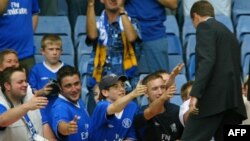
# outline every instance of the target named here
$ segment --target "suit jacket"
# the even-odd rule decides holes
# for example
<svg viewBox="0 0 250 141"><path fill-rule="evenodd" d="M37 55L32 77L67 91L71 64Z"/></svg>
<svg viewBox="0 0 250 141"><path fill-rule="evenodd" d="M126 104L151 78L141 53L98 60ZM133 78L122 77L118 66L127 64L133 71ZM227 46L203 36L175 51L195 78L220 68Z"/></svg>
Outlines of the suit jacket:
<svg viewBox="0 0 250 141"><path fill-rule="evenodd" d="M221 23L217 21L213 18L211 18L206 21L202 22L197 26L196 37L196 69L195 80L190 95L198 98L197 106L199 109L199 113L198 117L204 117L217 114L229 110L233 110L241 115L242 119L246 119L246 112L243 101L242 97L241 84L241 74L240 51L240 47L238 42L236 38L232 32Z"/></svg>

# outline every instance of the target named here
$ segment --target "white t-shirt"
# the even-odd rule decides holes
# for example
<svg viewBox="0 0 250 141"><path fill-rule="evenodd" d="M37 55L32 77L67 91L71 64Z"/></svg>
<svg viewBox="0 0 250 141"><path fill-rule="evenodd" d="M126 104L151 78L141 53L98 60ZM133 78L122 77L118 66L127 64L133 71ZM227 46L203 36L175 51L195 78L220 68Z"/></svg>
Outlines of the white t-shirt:
<svg viewBox="0 0 250 141"><path fill-rule="evenodd" d="M185 126L184 123L183 117L185 113L189 110L189 107L190 99L189 99L184 102L183 103L180 107L179 116L180 122L181 122L183 126Z"/></svg>
<svg viewBox="0 0 250 141"><path fill-rule="evenodd" d="M28 141L32 140L31 138L31 134L27 127L22 119L19 119L19 120L15 122L9 126L4 129L5 130L0 130L0 141ZM40 110L34 110L28 112L28 116L32 123L38 134L42 136L42 122L41 117ZM0 104L2 104L8 111L10 108L1 90L0 91ZM33 95L30 88L28 88L26 97L24 99L24 103L28 101Z"/></svg>

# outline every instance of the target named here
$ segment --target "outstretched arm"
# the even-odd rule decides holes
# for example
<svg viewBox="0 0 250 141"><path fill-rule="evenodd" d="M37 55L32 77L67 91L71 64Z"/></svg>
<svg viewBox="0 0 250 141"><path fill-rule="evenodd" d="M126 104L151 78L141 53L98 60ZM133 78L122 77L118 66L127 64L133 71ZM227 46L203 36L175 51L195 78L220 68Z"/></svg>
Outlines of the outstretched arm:
<svg viewBox="0 0 250 141"><path fill-rule="evenodd" d="M149 120L150 119L154 117L156 115L164 111L164 103L172 97L176 90L176 88L174 84L175 77L179 74L182 69L184 65L185 64L179 64L173 69L170 75L169 79L167 83L167 89L164 93L163 95L162 95L157 99L151 103L147 109L145 109L144 114L145 119Z"/></svg>
<svg viewBox="0 0 250 141"><path fill-rule="evenodd" d="M67 123L68 122L62 121L58 124L58 131L60 134L65 136L77 133L78 127L77 123L78 119L78 116L75 116L73 120Z"/></svg>
<svg viewBox="0 0 250 141"><path fill-rule="evenodd" d="M5 112L0 115L0 127L6 127L20 119L25 115L26 115L28 111L43 108L47 105L48 101L47 98L43 97L41 97L33 96L28 102L16 107L12 108L9 110Z"/></svg>
<svg viewBox="0 0 250 141"><path fill-rule="evenodd" d="M144 94L146 90L147 89L145 85L139 85L141 84L137 85L136 89L134 90L130 93L118 99L110 105L108 106L107 110L107 114L110 115L121 112L126 106L130 101L139 96Z"/></svg>
<svg viewBox="0 0 250 141"><path fill-rule="evenodd" d="M176 91L175 87L174 89L170 90L171 91L165 91L165 93L160 97L150 104L148 108L145 109L144 114L145 119L148 120L152 118L158 114L163 112L164 110L164 103L172 97L173 95L172 91ZM171 87L169 88L171 89Z"/></svg>
<svg viewBox="0 0 250 141"><path fill-rule="evenodd" d="M3 14L7 7L9 0L0 0L0 16Z"/></svg>

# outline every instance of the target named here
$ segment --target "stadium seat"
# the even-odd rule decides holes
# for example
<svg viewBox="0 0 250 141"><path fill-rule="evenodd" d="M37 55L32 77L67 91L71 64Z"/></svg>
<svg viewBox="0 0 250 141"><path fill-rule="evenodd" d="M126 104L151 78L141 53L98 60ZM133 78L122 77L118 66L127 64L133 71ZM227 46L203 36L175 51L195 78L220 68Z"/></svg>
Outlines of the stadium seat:
<svg viewBox="0 0 250 141"><path fill-rule="evenodd" d="M70 24L67 16L39 16L38 24L35 32L34 35L39 35L43 36L45 34L49 34L51 33L56 34L62 36L67 36L71 37L71 33Z"/></svg>
<svg viewBox="0 0 250 141"><path fill-rule="evenodd" d="M182 52L182 46L180 40L176 35L168 34L167 33L168 47L168 54L171 55L180 55L184 54Z"/></svg>
<svg viewBox="0 0 250 141"><path fill-rule="evenodd" d="M179 63L184 63L184 62L181 55L171 55L167 56L169 57L169 70L172 71L176 65L181 64ZM185 74L186 72L184 67L181 72L181 74Z"/></svg>
<svg viewBox="0 0 250 141"><path fill-rule="evenodd" d="M75 56L73 44L71 38L68 36L60 36L62 41L62 46L63 52L62 50L61 60L65 63L69 65L75 66L74 61L74 56ZM43 56L40 51L41 45L41 40L43 36L35 35L34 38L35 48L36 46L35 55L36 63L42 62L44 60L43 57Z"/></svg>
<svg viewBox="0 0 250 141"><path fill-rule="evenodd" d="M247 55L250 54L250 33L249 35L245 35L245 37L242 43L241 48L241 62L243 66L244 62L244 61Z"/></svg>
<svg viewBox="0 0 250 141"><path fill-rule="evenodd" d="M82 75L82 73L86 71L82 70L85 68L83 67L82 67L84 62L87 60L89 60L92 53L93 47L91 46L87 46L85 43L85 41L86 35L84 35L80 37L79 43L77 49L77 60L78 68Z"/></svg>
<svg viewBox="0 0 250 141"><path fill-rule="evenodd" d="M196 36L193 35L189 37L188 42L186 48L186 64L189 64L190 57L195 54L196 40Z"/></svg>
<svg viewBox="0 0 250 141"><path fill-rule="evenodd" d="M87 23L86 18L86 16L84 15L79 15L77 18L76 23L74 29L74 39L75 47L77 47L80 41L80 39L82 36L87 34L86 27L86 21ZM96 16L96 20L100 19L99 18L99 16Z"/></svg>
<svg viewBox="0 0 250 141"><path fill-rule="evenodd" d="M179 38L180 36L178 24L175 16L171 15L167 15L166 18L165 22L164 23L164 24L166 28L166 33L169 34L173 34L177 36Z"/></svg>
<svg viewBox="0 0 250 141"><path fill-rule="evenodd" d="M177 95L180 94L182 85L186 83L187 82L187 78L186 78L185 74L180 74L178 75L177 75L175 79L176 87L176 93Z"/></svg>
<svg viewBox="0 0 250 141"><path fill-rule="evenodd" d="M190 35L196 35L196 30L193 25L192 22L191 18L189 16L185 16L184 18L184 22L182 30L182 38L183 46L185 47L187 43L187 42L189 39Z"/></svg>
<svg viewBox="0 0 250 141"><path fill-rule="evenodd" d="M240 16L239 19L236 29L236 34L239 41L241 42L245 39L242 39L246 36L244 35L250 34L250 25L249 27L250 21L250 15L248 16Z"/></svg>
<svg viewBox="0 0 250 141"><path fill-rule="evenodd" d="M188 70L188 80L194 80L195 78L195 54L194 54L190 57L189 64L187 64Z"/></svg>
<svg viewBox="0 0 250 141"><path fill-rule="evenodd" d="M232 7L232 18L235 26L237 26L239 19L242 15L250 15L250 1L248 0L234 0Z"/></svg>
<svg viewBox="0 0 250 141"><path fill-rule="evenodd" d="M216 15L215 19L216 17L216 21L217 20L224 24L230 31L234 33L234 29L232 21L230 17L223 15Z"/></svg>
<svg viewBox="0 0 250 141"><path fill-rule="evenodd" d="M86 35L86 16L82 15L79 15L77 18L74 30L74 36L75 46L77 46L79 42L80 37L84 35Z"/></svg>

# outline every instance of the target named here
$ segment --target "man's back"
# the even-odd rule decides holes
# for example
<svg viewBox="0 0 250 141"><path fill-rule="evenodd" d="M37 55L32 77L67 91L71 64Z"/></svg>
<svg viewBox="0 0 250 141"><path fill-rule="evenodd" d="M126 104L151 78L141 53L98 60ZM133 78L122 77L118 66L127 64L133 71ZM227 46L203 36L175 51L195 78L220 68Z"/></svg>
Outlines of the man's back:
<svg viewBox="0 0 250 141"><path fill-rule="evenodd" d="M237 40L233 34L222 24L211 18L206 21L199 24L197 28L196 63L196 72L197 70L196 79L191 94L193 96L200 97L198 104L199 110L199 116L206 116L216 114L235 107L239 107L240 113L244 113L244 109L241 107L243 106L241 94L240 67L240 48ZM208 36L205 39L204 36Z"/></svg>

